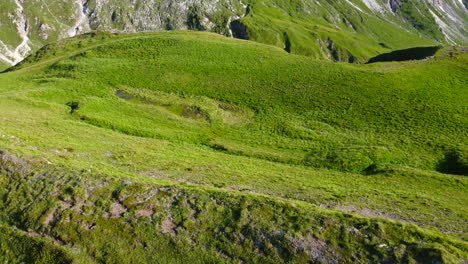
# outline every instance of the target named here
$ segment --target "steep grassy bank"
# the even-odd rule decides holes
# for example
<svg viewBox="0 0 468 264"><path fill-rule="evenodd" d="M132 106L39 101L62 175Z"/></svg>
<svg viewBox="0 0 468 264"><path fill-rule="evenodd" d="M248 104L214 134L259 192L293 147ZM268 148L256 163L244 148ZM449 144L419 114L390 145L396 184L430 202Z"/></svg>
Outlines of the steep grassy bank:
<svg viewBox="0 0 468 264"><path fill-rule="evenodd" d="M87 172L47 167L41 169L35 165L31 168L20 158L3 153L0 157L1 195L4 199L0 204L0 221L36 236L41 236L58 245L78 263L185 263L189 261L197 263L245 262L250 263L307 263L311 262L350 263L357 261L374 262L433 262L456 263L467 256L468 244L409 225L376 218L364 218L345 213L317 208L306 203L268 198L260 195L221 191L193 186L162 186L150 181L134 178L130 181L102 175L97 177ZM20 260L27 256L36 263L67 262L62 253L53 247L36 249L34 243L19 247L23 241L34 241L34 238L8 231L0 236L10 242L2 245L3 250L7 245L5 260Z"/></svg>
<svg viewBox="0 0 468 264"><path fill-rule="evenodd" d="M466 252L467 177L438 173L466 163L467 129L466 53L456 49L443 49L431 60L354 65L316 61L303 56L292 55L275 47L203 33L175 32L156 34L117 35L98 33L67 40L48 46L22 64L0 75L0 147L5 151L26 157L32 169L16 169L18 161L3 171L3 223L56 239L76 258L91 261L153 261L151 252L168 252L161 259L213 261L236 260L268 262L303 262L323 258L329 262L368 260L404 261L408 259L425 262L424 256L456 263ZM138 241L132 254L125 250L136 236ZM110 233L117 234L111 245L107 239ZM336 211L354 212L357 216Z"/></svg>

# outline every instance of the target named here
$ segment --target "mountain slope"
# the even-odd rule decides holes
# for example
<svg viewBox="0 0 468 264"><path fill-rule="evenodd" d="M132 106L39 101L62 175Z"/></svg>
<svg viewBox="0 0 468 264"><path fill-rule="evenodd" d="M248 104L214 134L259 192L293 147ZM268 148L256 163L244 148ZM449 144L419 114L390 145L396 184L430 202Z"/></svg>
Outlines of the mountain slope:
<svg viewBox="0 0 468 264"><path fill-rule="evenodd" d="M9 228L25 232L33 239L46 239L77 262L113 262L120 263L153 262L184 263L189 259L201 262L232 262L293 263L324 262L333 263L378 262L431 262L458 263L466 260L467 178L438 172L455 173L449 169L461 167L460 175L466 173L467 119L467 54L463 49L444 48L429 60L356 65L312 60L308 57L289 54L281 48L206 33L173 32L153 34L126 34L92 33L48 45L22 63L0 75L0 176L0 221Z"/></svg>
<svg viewBox="0 0 468 264"><path fill-rule="evenodd" d="M127 32L156 31L180 29L206 30L229 36L244 38L278 46L293 53L306 55L318 58L354 62L363 61L385 51L438 43L467 44L467 32L466 25L468 14L466 7L460 0L442 0L433 2L424 0L391 0L387 2L378 0L344 0L331 2L323 1L285 1L281 0L249 1L178 1L169 0L158 2L151 0L128 1L112 0L67 1L63 0L7 0L0 2L0 60L4 68L15 64L25 57L45 44L56 40L92 30Z"/></svg>

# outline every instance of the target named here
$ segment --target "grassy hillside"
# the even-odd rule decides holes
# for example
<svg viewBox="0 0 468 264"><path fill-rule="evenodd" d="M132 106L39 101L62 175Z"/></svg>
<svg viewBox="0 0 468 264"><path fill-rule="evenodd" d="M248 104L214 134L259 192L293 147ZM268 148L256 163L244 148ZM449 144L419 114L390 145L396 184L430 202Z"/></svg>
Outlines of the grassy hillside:
<svg viewBox="0 0 468 264"><path fill-rule="evenodd" d="M445 44L464 45L468 44L466 24L468 13L464 5L458 0L443 0L437 1L415 0L390 1L376 0L338 0L334 1L274 0L206 0L202 2L185 0L142 0L134 1L112 0L103 1L35 0L22 1L14 0L3 0L0 4L0 71L17 63L45 44L94 30L126 33L188 29L218 33L222 35L251 40L276 46L291 53L304 55L319 59L349 62L365 62L370 58L382 53L407 48Z"/></svg>
<svg viewBox="0 0 468 264"><path fill-rule="evenodd" d="M466 258L467 181L465 176L443 174L437 171L466 174L468 114L467 71L467 54L455 48L443 48L430 60L353 65L312 60L308 57L289 54L280 48L204 33L174 32L154 34L116 35L97 33L66 40L47 46L18 66L0 75L0 148L3 152L0 167L2 193L0 222L24 231L34 232L56 244L80 262L154 262L155 258L177 262L193 258L203 262L241 261L262 263L324 261L331 263L386 260L392 262L441 260L450 264ZM109 233L116 238L109 242Z"/></svg>
<svg viewBox="0 0 468 264"><path fill-rule="evenodd" d="M364 62L369 58L386 51L424 45L433 45L438 41L444 41L443 36L422 34L409 25L390 13L380 13L368 8L361 1L355 1L353 5L351 1L316 2L273 0L275 1L249 1L251 13L239 21L246 26L247 35L252 40L285 48L288 41L290 53L300 54L322 59L328 59L349 62ZM427 11L425 26L437 27L423 3L419 10ZM421 4L417 1L407 1L406 6L413 7ZM442 34L437 31L432 34ZM411 17L406 21L412 21Z"/></svg>

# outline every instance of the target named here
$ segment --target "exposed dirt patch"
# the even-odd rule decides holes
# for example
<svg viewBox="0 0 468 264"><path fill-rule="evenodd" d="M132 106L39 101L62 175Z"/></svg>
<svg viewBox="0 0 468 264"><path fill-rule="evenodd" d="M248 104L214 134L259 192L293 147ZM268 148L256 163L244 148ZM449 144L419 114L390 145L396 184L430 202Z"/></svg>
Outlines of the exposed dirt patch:
<svg viewBox="0 0 468 264"><path fill-rule="evenodd" d="M136 216L139 217L151 217L154 213L154 206L155 205L151 204L150 205L142 209L136 210Z"/></svg>
<svg viewBox="0 0 468 264"><path fill-rule="evenodd" d="M45 226L47 226L53 222L55 213L56 212L56 208L55 208L49 212L44 219L43 224Z"/></svg>
<svg viewBox="0 0 468 264"><path fill-rule="evenodd" d="M115 93L116 96L127 101L151 105L161 109L161 108L173 114L183 118L201 121L202 120L210 122L217 120L222 120L224 123L233 125L238 124L243 124L254 116L254 112L250 109L234 104L215 100L214 98L209 98L204 96L200 96L196 98L187 98L183 96L157 91L147 91L147 94L134 94L130 91L118 89Z"/></svg>
<svg viewBox="0 0 468 264"><path fill-rule="evenodd" d="M173 222L172 218L171 217L167 217L162 221L161 225L161 229L163 234L169 234L174 235L176 234L175 230L176 226Z"/></svg>
<svg viewBox="0 0 468 264"><path fill-rule="evenodd" d="M128 210L125 207L125 206L118 202L115 202L111 205L110 210L110 217L113 218L117 218L122 216Z"/></svg>
<svg viewBox="0 0 468 264"><path fill-rule="evenodd" d="M22 176L28 174L26 173L30 170L30 166L24 161L18 157L14 155L7 154L0 150L0 172L3 171L16 175Z"/></svg>
<svg viewBox="0 0 468 264"><path fill-rule="evenodd" d="M329 264L339 263L339 260L335 257L336 253L327 245L325 241L318 239L311 235L301 238L290 238L291 243L292 243L298 252L307 252L310 257L310 262L313 263L331 263Z"/></svg>
<svg viewBox="0 0 468 264"><path fill-rule="evenodd" d="M394 214L380 211L364 207L361 207L353 205L335 205L337 206L332 206L332 207L341 211L353 213L368 217L378 217L385 218L393 220L412 223L417 224L415 221L413 221L406 219Z"/></svg>

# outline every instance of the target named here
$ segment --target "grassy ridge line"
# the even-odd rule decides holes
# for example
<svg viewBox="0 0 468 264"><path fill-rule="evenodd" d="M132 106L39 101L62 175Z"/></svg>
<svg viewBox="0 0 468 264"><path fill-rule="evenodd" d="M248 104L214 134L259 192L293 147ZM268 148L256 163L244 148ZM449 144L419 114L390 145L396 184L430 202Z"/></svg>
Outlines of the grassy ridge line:
<svg viewBox="0 0 468 264"><path fill-rule="evenodd" d="M239 22L247 26L247 32L251 40L284 48L288 46L288 51L321 59L362 62L380 53L399 49L439 43L448 43L431 13L438 16L448 25L453 24L433 5L420 0L403 1L401 7L394 14L385 3L378 3L383 8L377 11L370 9L361 1L337 1L333 2L321 1L287 1L281 0L251 1L235 1L228 3L187 3L188 13L181 10L164 11L154 7L142 10L148 1L144 1L134 7L123 1L112 1L97 5L93 2L86 6L88 15L98 19L91 19L91 27L110 31L117 30L142 31L184 27L207 30L225 35L230 35L228 22L245 15ZM39 1L35 3L23 3L24 13L27 16L30 44L34 50L49 42L53 42L65 36L75 25L77 3L66 1ZM17 8L13 0L3 2L0 17L4 26L0 29L3 42L14 47L18 45L20 41L16 27L11 18ZM444 8L454 9L461 24L467 17L466 10L450 2ZM145 15L165 17L170 21L168 25L152 25L153 20ZM450 37L460 44L467 40L463 36L463 29L451 28L457 32ZM168 12L175 12L179 14L166 17ZM138 16L137 21L129 18L133 16ZM186 21L186 15L192 18ZM178 21L175 26L173 18ZM114 14L112 19L108 14ZM170 10L174 7L165 7ZM86 24L85 31L89 28Z"/></svg>
<svg viewBox="0 0 468 264"><path fill-rule="evenodd" d="M285 35L292 41L292 52L299 54L314 56L316 58L327 58L334 50L328 50L323 43L332 38L340 55L338 59L346 59L351 54L363 61L365 57L374 56L388 49L382 47L379 43L385 42L393 48L404 47L426 44L433 41L424 39L414 33L409 33L393 24L369 14L362 14L354 10L347 4L345 8L341 7L345 3L321 3L327 7L309 6L305 3L284 1L247 1L250 6L252 13L245 18L253 39L268 44L272 44L283 48ZM61 9L60 17L65 12L74 13L75 9L68 3L54 3L44 7L47 8L52 7L53 13L41 11L36 5L25 4L30 23L29 28L33 49L42 45L50 40L54 41L60 38L59 33L65 29L63 24L59 22L53 14ZM225 24L234 13L225 9L220 13L210 17L217 26L212 31L225 35L229 26ZM5 41L11 43L8 38L18 38L16 30L8 31L7 27L2 29L2 36ZM54 25L62 30L57 30L41 32L40 26L45 25ZM104 28L109 30L120 23L108 21L112 25L94 25L100 28ZM315 11L320 10L319 14L310 15L311 9ZM40 32L48 34L47 40L43 39ZM61 21L68 25L72 28L72 21ZM114 11L112 6L107 6L109 14ZM5 10L13 10L14 4L5 8ZM387 34L380 33L376 28L383 29ZM115 6L126 6L122 3L114 3ZM334 21L336 16L341 17L345 22L340 19ZM358 28L350 29L350 23ZM11 23L10 19L5 19L7 24ZM134 11L131 7L128 12L132 13ZM91 2L90 9L94 9ZM405 24L399 21L400 26ZM394 35L393 39L387 36ZM358 46L353 42L359 42ZM196 14L203 16L207 14ZM363 21L362 17L367 17Z"/></svg>
<svg viewBox="0 0 468 264"><path fill-rule="evenodd" d="M22 69L28 69L48 64L53 63L60 60L71 57L78 54L98 47L102 45L109 44L113 42L135 39L146 38L150 38L153 36L135 36L132 34L128 34L128 37L121 33L119 38L114 40L108 40L112 35L111 33L99 32L94 33L89 33L72 38L63 40L57 43L49 44L43 47L36 52L26 58L18 64L7 69L4 72L14 71ZM72 51L66 50L59 51L59 53L65 53L65 54L57 56L56 52L58 51L60 46L66 46L68 42L78 39L82 39L87 40L92 43L92 42L96 42L95 38L96 34L101 39L97 40L98 44L89 45L84 48ZM53 54L48 53L49 49L53 50ZM43 59L49 57L53 57L49 59Z"/></svg>
<svg viewBox="0 0 468 264"><path fill-rule="evenodd" d="M123 263L183 263L190 259L196 263L218 263L243 261L251 263L308 263L312 261L324 261L330 263L352 263L356 261L425 262L442 261L446 263L457 263L461 259L467 259L468 243L410 225L377 218L364 218L331 210L320 209L307 203L256 195L209 188L171 185L170 187L138 182L135 178L130 181L63 168L45 167L26 163L17 157L5 153L0 156L0 195L5 197L0 204L0 220L23 230L30 230L59 241L81 261Z"/></svg>
<svg viewBox="0 0 468 264"><path fill-rule="evenodd" d="M171 33L113 33L101 31L95 31L74 37L60 40L56 42L48 44L44 46L32 54L16 65L5 69L4 72L7 72L33 68L49 64L68 58L75 56L79 54L99 47L105 45L110 45L117 42L141 39L150 39L155 37L155 35L171 35ZM185 36L184 40L196 39L198 36L203 37L205 41L216 40L223 40L227 39L226 37L215 33L201 32L182 30L175 31L171 31L173 35ZM244 40L234 39L230 38L230 41L237 41L240 43L247 43L249 45L270 47L279 51L284 51L280 48L273 45L251 42L245 42Z"/></svg>

